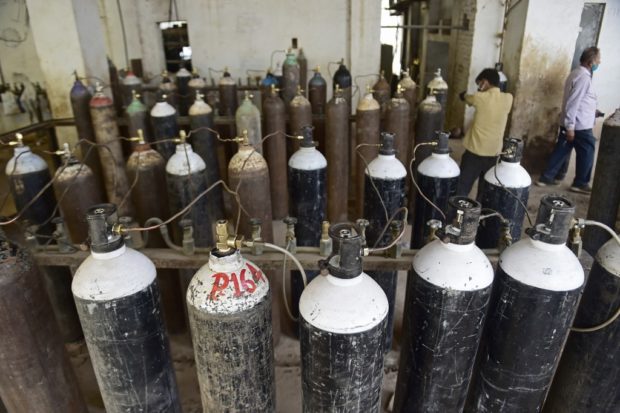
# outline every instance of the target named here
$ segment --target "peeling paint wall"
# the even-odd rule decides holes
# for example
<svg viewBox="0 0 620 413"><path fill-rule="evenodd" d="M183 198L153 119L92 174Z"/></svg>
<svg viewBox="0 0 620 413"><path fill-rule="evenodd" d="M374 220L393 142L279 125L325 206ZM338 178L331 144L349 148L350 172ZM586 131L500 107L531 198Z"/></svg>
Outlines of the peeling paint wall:
<svg viewBox="0 0 620 413"><path fill-rule="evenodd" d="M0 1L0 37L4 38L24 40L17 42L13 42L4 40L0 42L0 66L4 76L5 82L12 83L16 81L15 74L23 74L27 76L30 81L43 83L44 79L34 42L31 29L27 19L27 12L25 2L9 1Z"/></svg>
<svg viewBox="0 0 620 413"><path fill-rule="evenodd" d="M529 171L540 171L544 166L548 155L553 147L556 136L561 108L564 82L569 73L574 51L583 4L581 0L559 2L552 0L529 1L523 41L520 54L519 73L515 86L515 97L510 122L509 135L524 140L526 146L524 164Z"/></svg>

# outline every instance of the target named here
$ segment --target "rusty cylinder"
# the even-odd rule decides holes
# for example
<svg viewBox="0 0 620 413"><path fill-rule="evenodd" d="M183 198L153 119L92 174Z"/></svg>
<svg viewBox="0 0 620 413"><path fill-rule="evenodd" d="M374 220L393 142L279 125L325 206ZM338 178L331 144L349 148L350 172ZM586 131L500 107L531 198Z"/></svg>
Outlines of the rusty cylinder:
<svg viewBox="0 0 620 413"><path fill-rule="evenodd" d="M228 73L228 68L225 68L223 75L218 84L219 96L219 116L234 116L238 106L237 90L237 86L229 71Z"/></svg>
<svg viewBox="0 0 620 413"><path fill-rule="evenodd" d="M429 95L420 103L415 124L415 145L425 142L431 142L435 137L437 132L441 131L443 121L441 104L436 100L435 96ZM414 170L417 170L417 166L433 152L430 146L421 146L416 153L416 160Z"/></svg>
<svg viewBox="0 0 620 413"><path fill-rule="evenodd" d="M289 49L282 67L283 78L282 85L282 98L287 106L295 96L300 85L300 68L295 53L290 49Z"/></svg>
<svg viewBox="0 0 620 413"><path fill-rule="evenodd" d="M142 139L135 148L127 162L127 172L130 182L135 182L131 195L136 211L134 218L142 227L149 218L157 217L163 220L170 216L168 203L161 200L168 199L166 179L166 163L161 155ZM169 333L182 333L185 329L185 319L182 311L178 311L179 302L183 301L178 271L169 269L158 269L157 277L160 288L165 323ZM150 231L147 246L153 248L165 248L166 245L159 231Z"/></svg>
<svg viewBox="0 0 620 413"><path fill-rule="evenodd" d="M144 136L146 141L150 141L152 137L150 123L149 114L145 105L140 101L140 95L136 92L132 90L132 99L129 105L126 107L125 112L129 137L138 137L138 130L142 130ZM134 143L131 147L135 147Z"/></svg>
<svg viewBox="0 0 620 413"><path fill-rule="evenodd" d="M85 242L88 236L88 227L85 219L87 210L93 205L102 203L104 199L103 191L96 184L96 180L92 171L87 164L79 162L71 153L67 144L65 142L65 153L63 156L67 167L58 169L56 173L56 178L53 185L59 205L71 242L77 244Z"/></svg>
<svg viewBox="0 0 620 413"><path fill-rule="evenodd" d="M78 136L78 139L88 141L80 144L80 150L82 158L92 171L94 175L96 183L100 190L104 192L103 175L102 168L97 149L87 142L95 143L96 142L90 110L90 102L92 95L90 92L79 79L76 73L76 80L70 92L70 99Z"/></svg>
<svg viewBox="0 0 620 413"><path fill-rule="evenodd" d="M119 215L124 216L133 216L133 206L130 199L125 200L124 204L120 205L125 195L129 190L129 185L126 173L116 116L112 100L102 92L102 87L98 84L96 92L90 102L90 109L97 143L106 146L97 148L103 169L104 181L108 200L113 203L119 205Z"/></svg>
<svg viewBox="0 0 620 413"><path fill-rule="evenodd" d="M290 134L297 136L302 136L302 128L305 126L312 126L312 108L308 99L306 99L300 86L296 95L291 101L288 108L290 127ZM288 158L300 148L300 140L289 140L287 142Z"/></svg>
<svg viewBox="0 0 620 413"><path fill-rule="evenodd" d="M246 216L242 210L237 235L243 236L247 239L252 239L252 220L257 218L262 225L261 238L267 242L273 242L273 234L270 190L269 169L264 158L245 141L239 145L238 151L231 159L228 166L229 187L234 188L240 187L238 191L241 204L248 213ZM271 270L266 272L273 291L272 316L274 345L278 344L281 332L280 323L281 318L280 314L281 310L280 299L282 295L280 273ZM238 208L235 204L235 218Z"/></svg>
<svg viewBox="0 0 620 413"><path fill-rule="evenodd" d="M159 86L159 95L166 95L166 101L176 109L179 107L178 90L177 86L171 79L167 70L164 70L161 75L162 80Z"/></svg>
<svg viewBox="0 0 620 413"><path fill-rule="evenodd" d="M375 99L379 104L381 108L381 112L382 116L385 116L387 110L387 106L390 99L391 92L389 83L387 81L384 76L384 72L383 69L380 73L379 79L377 81L373 86L373 95Z"/></svg>
<svg viewBox="0 0 620 413"><path fill-rule="evenodd" d="M32 259L24 249L10 242L0 232L0 338L0 396L9 413L35 412L40 413L87 413L88 410L82 398L76 378L65 350L63 341L40 275Z"/></svg>
<svg viewBox="0 0 620 413"><path fill-rule="evenodd" d="M357 144L379 144L380 126L380 105L374 98L369 88L366 94L359 102L356 111L356 132ZM378 151L377 147L364 146L359 148L356 152L355 156L359 157L358 153L362 155L366 161L359 159L356 165L356 212L358 217L363 218L364 188L366 163L369 163L377 157Z"/></svg>
<svg viewBox="0 0 620 413"><path fill-rule="evenodd" d="M320 72L320 67L316 66L314 75L310 80L308 84L308 99L311 105L313 115L325 115L327 88L327 84ZM318 141L318 149L325 155L325 126L324 119L318 119L312 123L314 127L313 135L316 141Z"/></svg>
<svg viewBox="0 0 620 413"><path fill-rule="evenodd" d="M409 136L410 128L410 105L403 96L401 87L399 85L396 95L388 101L386 108L386 118L385 131L395 134L394 144L396 151L397 157L406 168L408 168L408 162L411 157L411 140Z"/></svg>
<svg viewBox="0 0 620 413"><path fill-rule="evenodd" d="M252 101L252 96L246 90L244 100L235 113L235 120L237 131L241 134L245 131L247 131L250 146L251 145L262 155L263 152L262 147L262 142L261 119L260 112Z"/></svg>
<svg viewBox="0 0 620 413"><path fill-rule="evenodd" d="M271 196L272 214L274 219L281 219L288 215L287 161L286 145L287 145L285 133L286 127L286 118L285 105L281 98L277 95L277 90L273 84L270 91L263 104L264 126L266 135L273 135L264 142L265 150L265 156L269 169Z"/></svg>
<svg viewBox="0 0 620 413"><path fill-rule="evenodd" d="M334 97L328 102L326 112L326 144L328 169L327 178L328 188L327 192L328 210L328 220L332 222L342 222L347 221L348 194L349 180L349 107L347 101L343 96L340 87L336 86Z"/></svg>
<svg viewBox="0 0 620 413"><path fill-rule="evenodd" d="M402 93L405 100L409 103L410 109L411 118L410 119L411 125L413 128L413 120L414 120L417 108L417 86L410 76L408 71L402 71L402 77L398 84L402 89Z"/></svg>

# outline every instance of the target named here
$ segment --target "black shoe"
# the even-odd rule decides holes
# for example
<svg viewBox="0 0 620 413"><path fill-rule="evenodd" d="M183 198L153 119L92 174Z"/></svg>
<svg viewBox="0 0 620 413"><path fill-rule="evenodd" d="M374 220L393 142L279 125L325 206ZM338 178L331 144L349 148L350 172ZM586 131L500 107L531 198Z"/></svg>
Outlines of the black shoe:
<svg viewBox="0 0 620 413"><path fill-rule="evenodd" d="M576 186L578 185L572 185L569 190L572 192L584 194L590 194L592 190L592 188L588 185Z"/></svg>
<svg viewBox="0 0 620 413"><path fill-rule="evenodd" d="M535 182L535 185L541 187L552 186L556 186L560 183L554 180L548 180L541 176L538 181Z"/></svg>

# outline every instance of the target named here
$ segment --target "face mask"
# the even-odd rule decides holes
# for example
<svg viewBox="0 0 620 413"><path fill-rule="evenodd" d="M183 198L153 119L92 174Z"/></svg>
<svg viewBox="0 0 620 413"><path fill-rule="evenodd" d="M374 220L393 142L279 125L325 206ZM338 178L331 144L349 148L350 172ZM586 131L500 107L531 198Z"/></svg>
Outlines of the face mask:
<svg viewBox="0 0 620 413"><path fill-rule="evenodd" d="M591 68L592 73L593 72L597 70L599 66L599 64L593 64Z"/></svg>

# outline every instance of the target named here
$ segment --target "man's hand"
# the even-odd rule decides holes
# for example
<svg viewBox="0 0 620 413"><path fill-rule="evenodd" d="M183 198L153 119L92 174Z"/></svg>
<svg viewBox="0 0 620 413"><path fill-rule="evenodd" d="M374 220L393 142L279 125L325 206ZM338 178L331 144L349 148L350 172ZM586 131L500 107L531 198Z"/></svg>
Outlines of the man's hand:
<svg viewBox="0 0 620 413"><path fill-rule="evenodd" d="M574 140L575 136L575 131L570 129L567 129L566 132L566 139L568 142L572 142Z"/></svg>

